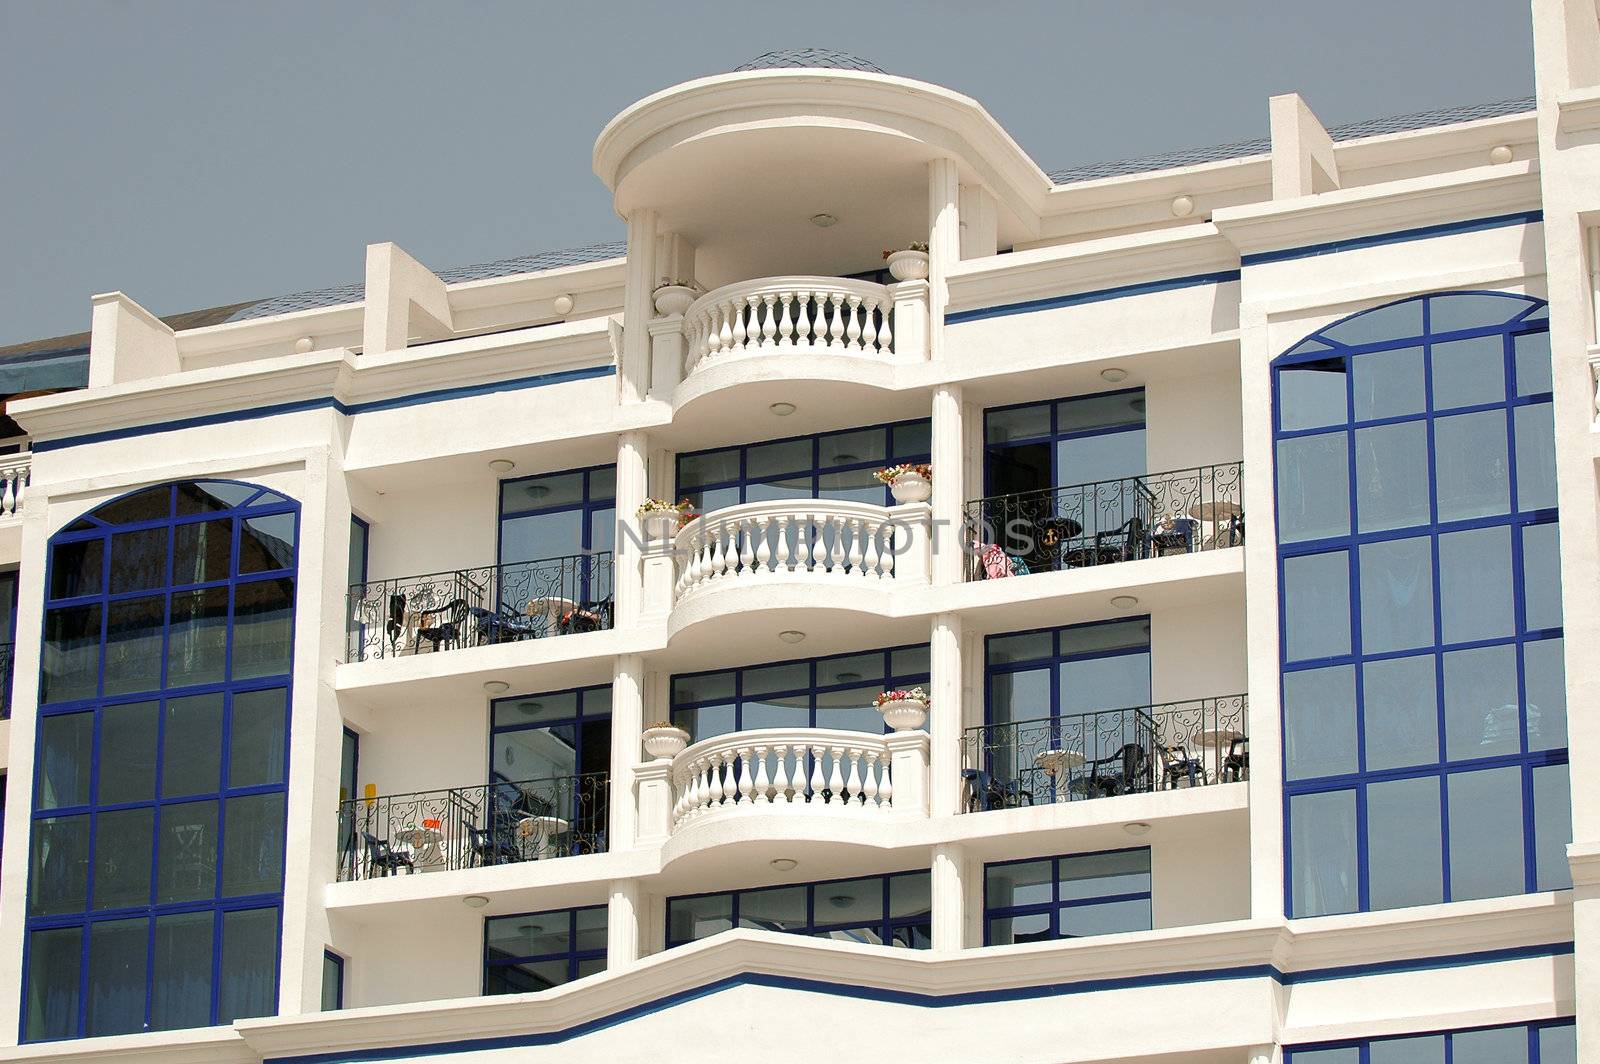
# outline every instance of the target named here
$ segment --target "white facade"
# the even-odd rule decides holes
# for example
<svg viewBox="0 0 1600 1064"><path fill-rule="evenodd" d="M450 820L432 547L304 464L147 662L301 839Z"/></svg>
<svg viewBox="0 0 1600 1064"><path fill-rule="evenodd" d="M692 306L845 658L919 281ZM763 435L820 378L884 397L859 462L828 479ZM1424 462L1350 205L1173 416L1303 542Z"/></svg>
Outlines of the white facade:
<svg viewBox="0 0 1600 1064"><path fill-rule="evenodd" d="M600 132L593 163L629 228L626 256L449 284L390 243L368 247L365 299L175 332L121 293L95 296L88 388L8 405L34 443L24 492L0 469L0 556L20 569L13 715L0 728L6 794L0 926L0 1059L202 1061L815 1059L827 1031L864 1059L1278 1063L1297 1046L1576 1019L1580 1060L1600 1059L1600 794L1587 771L1571 775L1570 888L1297 918L1288 907L1273 361L1334 321L1416 296L1485 290L1548 301L1564 600L1567 761L1583 767L1600 760L1598 697L1596 419L1600 17L1592 0L1534 0L1537 104L1365 137L1331 137L1297 95L1271 100L1271 149L1248 157L1056 183L971 99L937 86L857 69L759 69L688 81L632 105ZM85 513L142 487L208 478L257 484L296 502L299 515L276 1014L213 1027L27 1043L25 976L41 671L50 543ZM1254 771L1225 771L1230 738L1217 739L1199 782L971 812L962 770L980 768L963 733L986 726L986 637L1147 615L1150 706L1244 694ZM1202 521L1207 544L982 581L958 530L986 487L985 411L1142 387L1143 474L1232 467L1251 536L1223 542L1224 510ZM341 751L347 729L360 737L354 799L484 786L492 699L610 686L608 801L597 851L384 876L341 852ZM434 618L402 616L398 640L352 646L351 624L385 628L391 592L418 574L488 571L502 560L500 482L614 466L617 557L607 594L547 594L563 611L605 597L610 627L414 652ZM672 717L671 677L926 643L927 727L888 735L799 727L718 734L658 761L640 747L645 725ZM683 494L678 454L928 418L932 499L893 506L802 496L719 504L671 539L641 536L639 504ZM667 949L667 898L919 870L928 872L930 948L916 951L743 928ZM986 864L1149 847L1149 928L1093 937L985 946ZM485 996L486 918L603 905L605 969L544 992ZM348 605L352 515L370 524L365 579L385 590L368 616ZM914 240L927 243L926 279L848 280ZM343 958L343 1010L322 1012L326 952ZM662 279L697 283L687 309L652 297ZM720 775L741 757L764 775Z"/></svg>

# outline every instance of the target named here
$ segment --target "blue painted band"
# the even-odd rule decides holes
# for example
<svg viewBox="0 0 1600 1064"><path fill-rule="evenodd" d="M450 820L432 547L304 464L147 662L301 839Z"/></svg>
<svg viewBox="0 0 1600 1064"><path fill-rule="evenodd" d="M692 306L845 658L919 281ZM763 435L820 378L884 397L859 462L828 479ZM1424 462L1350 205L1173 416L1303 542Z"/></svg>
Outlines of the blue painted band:
<svg viewBox="0 0 1600 1064"><path fill-rule="evenodd" d="M1338 253L1351 250L1449 235L1455 235L1512 226L1543 222L1542 210L1525 212L1452 222L1325 243L1243 255L1241 262L1244 267Z"/></svg>
<svg viewBox="0 0 1600 1064"><path fill-rule="evenodd" d="M45 451L195 428L328 408L345 415L376 412L501 392L515 391L613 375L616 371L613 365L607 364L484 384L460 386L359 403L347 404L331 396L314 398L170 421L34 442L32 451Z"/></svg>
<svg viewBox="0 0 1600 1064"><path fill-rule="evenodd" d="M945 314L945 324L949 325L982 319L1028 313L1198 286L1226 283L1240 280L1240 270L1229 270L1217 272L1127 285L1106 289L961 311Z"/></svg>
<svg viewBox="0 0 1600 1064"><path fill-rule="evenodd" d="M815 979L753 973L731 976L630 1007L562 1030L427 1044L267 1058L273 1064L347 1064L558 1044L738 986L756 986L918 1007L942 1008L1109 991L1269 977L1284 985L1449 967L1460 967L1521 959L1572 955L1575 944L1570 941L1464 954L1347 966L1286 973L1269 964L1056 983L982 991L934 994L833 983Z"/></svg>

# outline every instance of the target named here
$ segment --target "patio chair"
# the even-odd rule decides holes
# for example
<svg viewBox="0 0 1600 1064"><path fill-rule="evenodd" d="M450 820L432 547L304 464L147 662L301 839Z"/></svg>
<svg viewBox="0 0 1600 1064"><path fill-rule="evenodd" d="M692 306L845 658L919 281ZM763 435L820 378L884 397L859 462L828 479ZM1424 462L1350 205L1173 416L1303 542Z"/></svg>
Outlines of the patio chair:
<svg viewBox="0 0 1600 1064"><path fill-rule="evenodd" d="M1239 738L1231 741L1229 751L1224 760L1221 773L1223 779L1237 782L1248 778L1249 761L1248 738Z"/></svg>
<svg viewBox="0 0 1600 1064"><path fill-rule="evenodd" d="M1158 557L1170 555L1192 553L1195 549L1195 537L1198 530L1198 522L1191 518L1183 517L1170 519L1152 528L1150 537L1153 554Z"/></svg>
<svg viewBox="0 0 1600 1064"><path fill-rule="evenodd" d="M394 593L389 596L388 609L388 618L385 628L391 647L391 653L397 653L398 641L405 631L404 621L405 617L406 595L402 593Z"/></svg>
<svg viewBox="0 0 1600 1064"><path fill-rule="evenodd" d="M1134 560L1145 555L1146 524L1142 517L1134 516L1116 529L1095 533L1095 546L1102 562L1109 560Z"/></svg>
<svg viewBox="0 0 1600 1064"><path fill-rule="evenodd" d="M1144 747L1137 743L1127 743L1106 758L1099 759L1091 763L1090 784L1092 792L1098 792L1096 796L1111 796L1145 790L1149 757Z"/></svg>
<svg viewBox="0 0 1600 1064"><path fill-rule="evenodd" d="M1032 792L1023 788L1018 780L1001 780L984 771L976 769L966 769L961 773L967 789L966 811L974 812L1017 807L1025 804L1034 805L1034 798Z"/></svg>
<svg viewBox="0 0 1600 1064"><path fill-rule="evenodd" d="M500 643L516 641L527 638L536 638L544 633L544 624L516 613L504 606L499 613L482 607L468 607L468 612L473 621L479 641L483 643Z"/></svg>
<svg viewBox="0 0 1600 1064"><path fill-rule="evenodd" d="M514 842L492 827L481 828L468 824L469 849L476 866L495 865L505 863L512 863L520 860L520 852Z"/></svg>
<svg viewBox="0 0 1600 1064"><path fill-rule="evenodd" d="M409 875L415 871L413 860L410 854L396 849L386 840L380 839L370 833L362 832L369 868L379 870L383 878L396 873L403 867Z"/></svg>
<svg viewBox="0 0 1600 1064"><path fill-rule="evenodd" d="M457 598L436 609L422 612L422 616L429 619L444 618L436 623L420 627L416 632L419 645L424 639L430 643L434 652L461 645L464 627L468 616L469 607L465 599Z"/></svg>
<svg viewBox="0 0 1600 1064"><path fill-rule="evenodd" d="M1186 745L1180 743L1169 746L1157 744L1157 749L1162 763L1161 778L1164 785L1168 788L1176 787L1178 781L1186 778L1190 787L1198 786L1203 776L1203 767L1200 760L1189 755Z"/></svg>

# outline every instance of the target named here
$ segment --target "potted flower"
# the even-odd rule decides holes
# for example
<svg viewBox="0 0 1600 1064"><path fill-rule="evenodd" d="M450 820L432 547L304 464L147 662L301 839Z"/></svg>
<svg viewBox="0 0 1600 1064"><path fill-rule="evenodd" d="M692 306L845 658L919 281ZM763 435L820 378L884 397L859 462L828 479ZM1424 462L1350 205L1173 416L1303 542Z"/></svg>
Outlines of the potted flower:
<svg viewBox="0 0 1600 1064"><path fill-rule="evenodd" d="M909 464L899 464L875 471L874 478L889 486L894 499L900 503L911 503L926 502L931 496L932 467L927 463Z"/></svg>
<svg viewBox="0 0 1600 1064"><path fill-rule="evenodd" d="M669 759L674 757L685 749L691 737L686 730L676 726L667 721L659 721L648 724L643 731L643 745L646 752L656 759Z"/></svg>
<svg viewBox="0 0 1600 1064"><path fill-rule="evenodd" d="M883 255L892 276L898 281L917 280L926 279L929 272L928 243L920 241L913 241L903 250L884 250Z"/></svg>
<svg viewBox="0 0 1600 1064"><path fill-rule="evenodd" d="M663 539L673 535L692 518L692 505L686 498L674 503L652 498L647 500L637 509L637 515L641 520L647 539Z"/></svg>
<svg viewBox="0 0 1600 1064"><path fill-rule="evenodd" d="M874 699L874 705L891 729L895 731L910 731L922 727L927 718L929 699L925 691L919 687L909 690L894 690L882 692Z"/></svg>
<svg viewBox="0 0 1600 1064"><path fill-rule="evenodd" d="M658 314L665 316L682 315L698 296L700 289L696 281L665 277L660 280L653 293L654 306Z"/></svg>

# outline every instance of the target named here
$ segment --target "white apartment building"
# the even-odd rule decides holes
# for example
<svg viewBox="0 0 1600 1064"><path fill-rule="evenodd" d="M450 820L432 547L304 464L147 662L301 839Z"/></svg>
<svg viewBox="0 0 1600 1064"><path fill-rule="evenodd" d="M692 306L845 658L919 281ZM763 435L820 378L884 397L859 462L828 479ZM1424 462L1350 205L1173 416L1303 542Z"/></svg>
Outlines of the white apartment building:
<svg viewBox="0 0 1600 1064"><path fill-rule="evenodd" d="M93 297L92 332L0 356L13 453L0 458L0 595L16 661L0 752L6 777L0 919L0 1060L328 1064L362 1061L988 1061L1215 1064L1600 1064L1600 786L1574 766L1600 764L1597 488L1600 236L1600 15L1593 0L1534 0L1537 98L1326 128L1298 95L1273 97L1267 139L1125 163L1046 171L973 99L833 51L783 51L640 99L599 131L593 166L627 225L627 241L435 273L391 243L367 248L365 283L159 319L120 292ZM927 464L932 474L885 485L880 469Z"/></svg>

